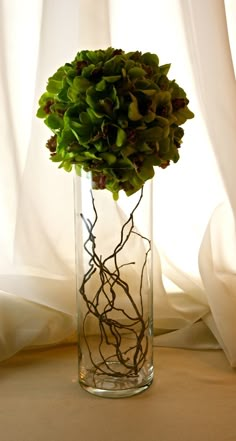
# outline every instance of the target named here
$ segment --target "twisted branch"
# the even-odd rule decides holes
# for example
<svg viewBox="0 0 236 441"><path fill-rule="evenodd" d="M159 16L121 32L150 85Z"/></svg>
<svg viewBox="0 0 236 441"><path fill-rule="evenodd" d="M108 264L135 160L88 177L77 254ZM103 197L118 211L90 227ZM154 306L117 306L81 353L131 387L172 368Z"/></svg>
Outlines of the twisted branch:
<svg viewBox="0 0 236 441"><path fill-rule="evenodd" d="M92 204L95 216L93 223L81 213L80 215L88 233L88 236L83 246L86 253L90 256L89 263L89 269L85 274L79 290L87 307L87 311L83 320L83 337L87 347L90 359L95 371L96 375L107 375L119 377L130 376L137 376L145 362L148 349L148 335L147 337L148 321L144 318L143 301L143 278L148 256L151 249L151 241L134 230L134 214L140 204L143 197L143 188L137 203L131 212L128 219L123 225L121 229L119 242L112 253L103 260L102 256L98 256L96 249L96 237L94 234L94 229L98 220L98 216L93 195L91 190ZM133 233L142 239L148 242L148 248L145 254L140 276L139 298L140 306L138 306L130 291L130 287L121 275L121 269L130 265L135 265L135 262L124 263L118 266L118 254L122 251ZM100 331L99 343L98 348L101 359L99 362L95 361L93 355L86 333L86 323L91 315L96 318ZM131 304L133 313L129 315L123 308L116 306L117 293L115 287L118 286ZM97 271L99 272L100 284L92 300L89 300L86 292L87 284ZM122 348L122 340L124 332L133 335L132 345L126 349ZM115 311L121 313L126 319L127 323L121 323L108 315ZM103 354L103 344L113 346L113 350L109 358ZM112 369L114 360L119 363L121 370ZM101 298L107 302L102 311L100 311L101 307ZM112 261L114 270L109 270L108 265ZM125 237L125 228L128 227L128 231Z"/></svg>

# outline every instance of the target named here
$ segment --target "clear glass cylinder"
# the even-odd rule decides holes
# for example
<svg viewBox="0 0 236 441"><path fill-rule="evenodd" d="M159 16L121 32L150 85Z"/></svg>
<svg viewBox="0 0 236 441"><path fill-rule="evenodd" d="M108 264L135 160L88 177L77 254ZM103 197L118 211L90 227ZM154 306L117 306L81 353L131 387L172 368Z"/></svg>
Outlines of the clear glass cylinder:
<svg viewBox="0 0 236 441"><path fill-rule="evenodd" d="M79 383L87 391L96 395L107 397L127 397L141 392L149 387L153 379L153 310L152 287L152 181L146 182L143 188L131 196L126 196L125 191L120 191L118 201L114 200L110 191L106 189L95 189L92 173L82 173L82 176L75 176L74 192L75 196L75 225L78 325Z"/></svg>

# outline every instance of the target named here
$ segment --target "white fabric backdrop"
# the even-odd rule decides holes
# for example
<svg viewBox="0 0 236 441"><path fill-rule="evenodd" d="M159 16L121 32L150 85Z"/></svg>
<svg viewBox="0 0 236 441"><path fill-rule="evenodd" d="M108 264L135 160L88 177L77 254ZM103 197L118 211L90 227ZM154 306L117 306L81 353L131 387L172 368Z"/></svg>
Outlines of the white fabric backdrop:
<svg viewBox="0 0 236 441"><path fill-rule="evenodd" d="M3 107L0 116L1 137L0 186L0 359L5 359L23 348L72 340L75 336L75 304L73 195L72 176L60 170L50 162L44 145L49 136L48 130L35 116L38 98L45 89L47 78L62 64L73 59L77 51L84 48L104 48L110 45L127 50L151 51L159 55L161 64L172 62L170 75L185 88L190 99L190 107L195 113L195 119L187 122L180 161L166 170L156 170L154 185L155 262L154 269L155 345L201 348L223 348L232 366L236 366L236 292L235 285L236 247L235 232L236 192L234 185L236 118L236 87L231 55L235 47L233 43L229 46L224 0L146 0L144 5L140 0L79 0L20 0L0 0L0 47L1 51L0 78L0 99ZM235 3L227 0L228 26L232 26L232 16L236 17Z"/></svg>

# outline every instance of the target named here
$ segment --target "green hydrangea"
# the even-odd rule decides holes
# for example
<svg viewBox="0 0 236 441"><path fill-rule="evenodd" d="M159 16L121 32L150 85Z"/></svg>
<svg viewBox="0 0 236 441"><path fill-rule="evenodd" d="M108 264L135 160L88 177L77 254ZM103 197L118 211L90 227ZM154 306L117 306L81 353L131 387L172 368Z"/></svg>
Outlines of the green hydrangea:
<svg viewBox="0 0 236 441"><path fill-rule="evenodd" d="M51 153L51 160L67 171L71 171L74 164L78 174L83 170L93 172L94 187L100 189L106 188L113 193L113 197L117 199L120 190L124 190L128 196L139 190L147 180L154 177L154 166L167 167L171 161L177 162L179 158L179 149L184 133L181 126L194 115L189 109L185 91L173 80L169 80L167 76L170 65L159 66L158 56L150 53L132 52L126 53L122 50L109 48L105 50L85 50L78 52L74 60L59 68L55 74L49 78L45 93L40 98L37 116L43 119L54 135L49 139L46 145Z"/></svg>

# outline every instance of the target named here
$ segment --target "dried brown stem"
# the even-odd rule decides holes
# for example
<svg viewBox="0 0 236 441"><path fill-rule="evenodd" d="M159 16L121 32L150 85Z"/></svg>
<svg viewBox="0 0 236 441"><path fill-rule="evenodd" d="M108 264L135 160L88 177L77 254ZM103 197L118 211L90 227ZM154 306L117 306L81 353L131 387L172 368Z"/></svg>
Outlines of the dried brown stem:
<svg viewBox="0 0 236 441"><path fill-rule="evenodd" d="M148 349L148 341L147 330L149 325L148 320L144 318L143 301L143 283L144 271L147 264L147 260L151 247L151 243L149 239L143 236L134 230L134 214L142 200L143 194L143 188L141 194L137 203L131 212L128 219L123 225L121 229L119 242L112 253L103 260L96 252L96 238L94 233L94 229L98 220L98 216L92 191L91 192L92 203L95 216L93 223L81 213L82 220L86 227L88 234L87 238L83 245L86 252L90 257L89 262L89 269L85 274L79 290L87 307L87 311L83 319L83 338L87 346L90 360L96 375L107 375L119 377L130 376L137 376L145 362ZM132 234L139 236L141 241L148 241L148 248L145 254L140 276L139 301L140 305L137 304L130 291L129 284L121 277L121 270L124 266L135 265L135 262L124 263L118 266L118 254L122 251L129 240ZM101 359L99 362L95 361L88 337L86 335L86 323L91 315L96 318L100 331L98 349ZM87 284L97 271L99 273L100 285L95 294L91 301L86 293ZM117 295L116 290L117 286L124 296L125 295L129 303L132 307L132 313L127 313L124 308L116 306ZM122 345L124 333L128 333L134 337L130 340L132 343L126 350ZM110 316L114 312L119 312L126 318L126 322L123 323ZM113 346L113 351L109 357L105 356L103 352L103 344ZM120 366L120 370L113 369L113 365L110 360L118 362ZM101 305L104 300L108 303L101 309ZM113 265L113 272L109 268L111 262ZM128 230L125 237L125 229L127 226Z"/></svg>

